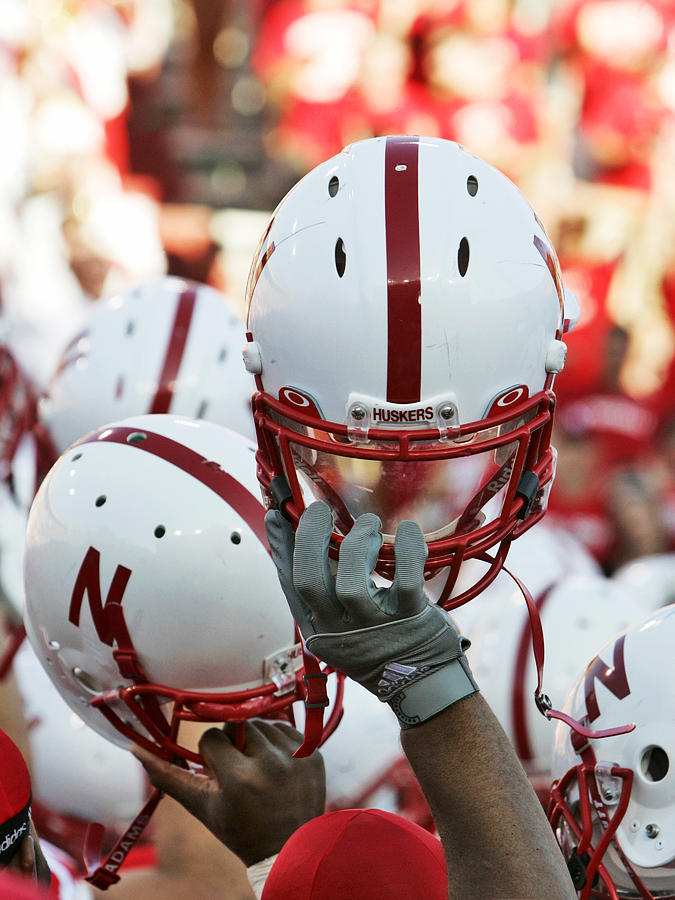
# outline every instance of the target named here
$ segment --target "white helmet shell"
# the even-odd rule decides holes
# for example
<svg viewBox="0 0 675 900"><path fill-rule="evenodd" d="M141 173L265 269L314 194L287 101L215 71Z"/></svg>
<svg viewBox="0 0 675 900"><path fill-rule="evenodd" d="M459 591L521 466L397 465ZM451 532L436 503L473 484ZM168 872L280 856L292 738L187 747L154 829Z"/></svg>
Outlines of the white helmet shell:
<svg viewBox="0 0 675 900"><path fill-rule="evenodd" d="M526 199L506 176L454 143L434 138L385 137L356 142L306 175L276 208L251 271L247 326L260 352L260 374L265 391L276 397L289 385L311 395L327 421L347 423L349 409L357 397L383 408L412 404L422 407L441 399L454 402L459 423L475 422L486 416L494 400L511 387L526 385L531 396L542 389L547 378L546 358L551 342L563 328L563 301L535 238L551 252L546 234ZM399 302L388 291L397 266L417 271L414 303ZM415 216L404 222L395 215L405 209L406 191L414 191Z"/></svg>
<svg viewBox="0 0 675 900"><path fill-rule="evenodd" d="M630 561L620 567L612 574L612 578L634 592L637 597L645 604L645 610L652 610L658 607L667 605L675 601L675 553L665 553L645 556Z"/></svg>
<svg viewBox="0 0 675 900"><path fill-rule="evenodd" d="M332 808L350 808L358 797L402 756L399 723L389 707L354 681L346 679L344 689L344 713L339 727L321 748L326 770L326 804ZM382 808L392 812L397 811L390 796Z"/></svg>
<svg viewBox="0 0 675 900"><path fill-rule="evenodd" d="M522 535L511 545L505 566L508 571L520 579L535 597L552 584L569 575L602 575L600 566L573 534L549 523L545 517ZM492 584L470 603L464 605L453 611L453 618L463 634L471 638L473 623L513 590L515 583L506 571L501 571ZM487 571L487 564L477 560L467 560L462 566L453 593L461 593L468 585L477 581Z"/></svg>
<svg viewBox="0 0 675 900"><path fill-rule="evenodd" d="M211 287L168 276L96 302L83 328L71 339L40 403L40 416L49 431L59 454L84 434L107 423L134 415L171 413L214 422L251 436L254 431L249 403L254 381L242 368L240 352L245 333L233 307L226 297Z"/></svg>
<svg viewBox="0 0 675 900"><path fill-rule="evenodd" d="M522 531L543 515L554 468L550 436L553 379L563 366L565 349L561 339L568 322L558 264L543 227L525 198L509 179L453 142L424 137L388 136L355 143L305 176L279 204L262 239L249 276L245 361L259 388L255 400L260 480L269 502L282 507L294 522L311 499L325 499L333 508L336 525L331 544L333 554L358 514L374 511L382 519L384 539L377 571L391 575L395 526L405 518L420 522L429 550L426 575L477 554Z"/></svg>
<svg viewBox="0 0 675 900"><path fill-rule="evenodd" d="M162 689L152 693L157 703L176 698L174 691L199 692L203 704L216 694L250 691L254 694L275 691L274 665L283 663L292 677L297 654L293 624L265 541L263 508L257 497L253 446L245 437L211 423L166 415L134 417L89 434L57 461L39 489L29 517L25 565L25 626L35 652L66 702L94 729L124 747L130 737L147 736L147 720L140 721L138 709L107 693L148 682ZM134 734L121 735L100 710L112 708ZM108 698L100 709L89 702L104 695ZM295 698L293 677L289 679L289 703ZM120 651L125 652L126 668L120 660Z"/></svg>

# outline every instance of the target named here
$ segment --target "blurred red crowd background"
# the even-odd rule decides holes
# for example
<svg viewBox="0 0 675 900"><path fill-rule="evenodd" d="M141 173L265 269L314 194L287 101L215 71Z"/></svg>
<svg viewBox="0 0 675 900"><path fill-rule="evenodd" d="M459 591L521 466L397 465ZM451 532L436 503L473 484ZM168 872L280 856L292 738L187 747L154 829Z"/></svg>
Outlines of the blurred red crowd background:
<svg viewBox="0 0 675 900"><path fill-rule="evenodd" d="M550 501L551 518L579 536L608 573L630 558L675 549L675 188L670 174L675 157L675 6L664 0L212 0L8 0L0 27L0 118L6 138L0 147L0 292L3 334L39 387L45 384L73 323L90 300L166 272L212 283L242 305L246 270L267 213L302 173L354 140L386 133L424 133L458 141L515 180L539 212L559 253L566 283L582 302L582 319L569 340L568 364L558 383L558 476Z"/></svg>

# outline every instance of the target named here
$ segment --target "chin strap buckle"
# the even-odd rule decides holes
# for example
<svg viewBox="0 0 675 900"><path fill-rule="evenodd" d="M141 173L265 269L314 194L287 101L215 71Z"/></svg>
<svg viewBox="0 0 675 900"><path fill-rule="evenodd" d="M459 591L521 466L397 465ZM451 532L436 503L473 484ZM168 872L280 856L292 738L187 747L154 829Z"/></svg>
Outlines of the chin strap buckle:
<svg viewBox="0 0 675 900"><path fill-rule="evenodd" d="M313 709L326 708L329 704L329 699L327 693L327 675L323 672L303 673L303 681L305 688L305 706L308 710Z"/></svg>

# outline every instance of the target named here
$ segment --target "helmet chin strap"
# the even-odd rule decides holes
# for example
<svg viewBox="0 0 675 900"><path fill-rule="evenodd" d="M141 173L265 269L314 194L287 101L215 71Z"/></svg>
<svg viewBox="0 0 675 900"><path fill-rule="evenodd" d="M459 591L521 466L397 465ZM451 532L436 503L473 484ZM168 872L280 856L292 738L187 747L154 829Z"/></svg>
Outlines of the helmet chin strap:
<svg viewBox="0 0 675 900"><path fill-rule="evenodd" d="M105 890L120 880L119 870L131 850L136 844L158 805L163 795L158 789L153 789L147 801L104 859L101 858L101 848L105 828L99 823L91 823L87 830L83 851L83 857L87 873L85 880L101 890Z"/></svg>
<svg viewBox="0 0 675 900"><path fill-rule="evenodd" d="M534 692L535 703L540 712L548 719L557 719L563 721L578 735L586 740L604 738L629 733L637 726L633 723L602 730L592 730L564 712L553 708L551 700L543 690L543 674L545 650L544 635L539 610L529 590L521 579L504 566L503 571L512 578L524 597L528 611L532 641L532 646L537 675L537 686Z"/></svg>

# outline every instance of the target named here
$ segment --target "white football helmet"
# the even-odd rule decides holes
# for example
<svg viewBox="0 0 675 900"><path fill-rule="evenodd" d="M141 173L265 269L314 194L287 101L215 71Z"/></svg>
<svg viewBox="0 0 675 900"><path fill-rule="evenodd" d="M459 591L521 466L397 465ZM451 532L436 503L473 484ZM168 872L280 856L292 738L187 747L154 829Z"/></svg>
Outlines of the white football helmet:
<svg viewBox="0 0 675 900"><path fill-rule="evenodd" d="M645 611L667 605L675 601L675 553L651 554L638 558L624 564L613 572L612 578L633 592L645 605Z"/></svg>
<svg viewBox="0 0 675 900"><path fill-rule="evenodd" d="M580 898L672 898L675 894L675 724L673 713L675 702L675 605L667 606L641 619L611 641L593 658L570 692L563 710L599 730L635 723L634 731L600 739L581 740L561 722L556 728L552 766L554 781L548 815L565 855Z"/></svg>
<svg viewBox="0 0 675 900"><path fill-rule="evenodd" d="M86 325L71 339L50 382L47 394L40 402L39 414L60 453L84 434L106 423L134 415L172 413L215 422L252 436L253 428L250 400L254 380L241 369L240 351L244 331L233 307L224 295L210 287L168 276L95 303Z"/></svg>
<svg viewBox="0 0 675 900"><path fill-rule="evenodd" d="M336 522L330 549L333 555L358 514L371 511L381 516L384 539L377 571L392 574L394 532L399 521L412 518L421 525L429 548L427 575L451 565L444 603L461 562L501 544L489 577L497 572L511 539L542 517L554 471L554 452L550 445L553 376L562 369L566 350L561 337L579 309L571 300L566 311L557 258L533 209L509 179L456 144L439 139L402 136L376 138L355 143L305 176L277 207L262 238L248 277L245 364L256 377L255 411L260 479L268 503L281 507L295 523L308 503L319 498L331 504ZM451 604L462 603L481 589L477 586Z"/></svg>
<svg viewBox="0 0 675 900"><path fill-rule="evenodd" d="M534 778L548 775L555 724L540 713L533 699L537 683L537 673L532 648L528 610L520 590L513 581L509 588L503 574L478 598L483 612L473 624L470 635L472 644L467 653L472 670L484 696L502 725L529 774ZM533 594L546 638L544 681L546 691L558 704L564 700L571 684L595 649L645 613L635 598L603 575L571 575L552 582Z"/></svg>
<svg viewBox="0 0 675 900"><path fill-rule="evenodd" d="M551 585L567 575L601 575L603 570L582 544L571 533L551 524L548 518L544 518L522 535L510 548L506 569L521 580L535 597ZM453 618L461 633L471 638L473 633L473 624L505 596L510 596L515 586L514 580L503 570L491 585L470 603L462 606L453 612ZM460 593L482 578L486 571L488 564L478 560L468 560L462 565L452 596ZM427 583L427 592L435 599L430 587L435 587L441 578Z"/></svg>
<svg viewBox="0 0 675 900"><path fill-rule="evenodd" d="M91 729L64 701L41 666L30 645L26 641L15 657L13 669L23 704L31 750L32 815L40 835L54 842L62 849L79 859L89 822L98 822L120 834L144 802L147 784L142 767L132 755L111 743Z"/></svg>
<svg viewBox="0 0 675 900"><path fill-rule="evenodd" d="M132 739L167 759L179 755L196 761L200 758L180 743L180 720L241 722L256 715L283 715L294 700L306 700L302 653L266 542L263 507L257 496L253 446L246 438L215 424L165 415L135 417L86 435L57 461L39 489L29 517L25 565L25 626L35 652L64 699L90 727L124 747ZM306 690L320 692L317 677Z"/></svg>

